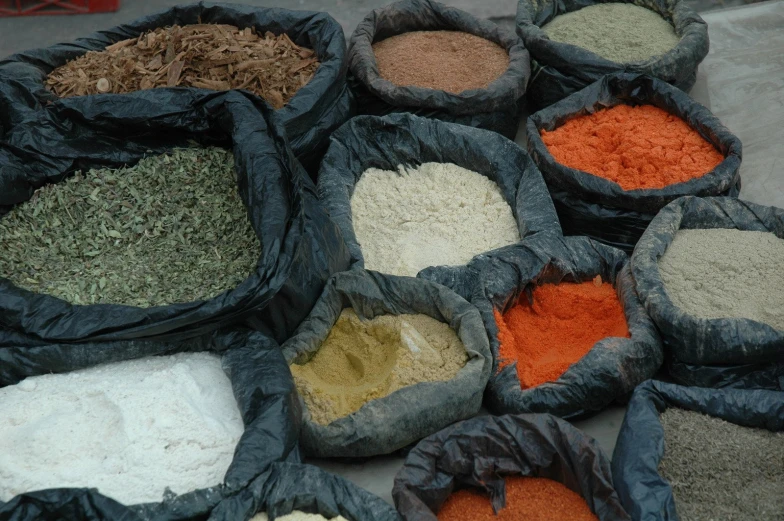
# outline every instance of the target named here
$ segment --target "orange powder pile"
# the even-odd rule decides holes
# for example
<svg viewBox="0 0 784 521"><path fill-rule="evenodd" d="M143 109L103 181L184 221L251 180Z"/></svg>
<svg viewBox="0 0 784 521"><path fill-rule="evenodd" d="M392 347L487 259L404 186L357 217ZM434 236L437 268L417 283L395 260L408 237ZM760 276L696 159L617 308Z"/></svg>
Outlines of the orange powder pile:
<svg viewBox="0 0 784 521"><path fill-rule="evenodd" d="M549 479L528 477L510 477L505 480L506 490L506 506L496 516L493 511L490 498L480 493L464 489L451 494L437 515L438 521L598 521L583 498L560 483Z"/></svg>
<svg viewBox="0 0 784 521"><path fill-rule="evenodd" d="M536 287L533 292L533 305L529 305L525 294L517 304L504 314L494 311L500 345L500 368L504 367L516 361L518 377L523 390L550 381L555 381L573 364L583 357L597 341L607 337L630 337L629 331L621 304L612 285L602 282L598 276L594 281L579 283L546 284Z"/></svg>
<svg viewBox="0 0 784 521"><path fill-rule="evenodd" d="M722 154L684 121L659 108L648 105L635 106L619 105L591 114L571 119L553 131L541 130L541 137L552 155L559 163L615 182L624 190L645 189L658 189L705 175L716 167L723 159Z"/></svg>

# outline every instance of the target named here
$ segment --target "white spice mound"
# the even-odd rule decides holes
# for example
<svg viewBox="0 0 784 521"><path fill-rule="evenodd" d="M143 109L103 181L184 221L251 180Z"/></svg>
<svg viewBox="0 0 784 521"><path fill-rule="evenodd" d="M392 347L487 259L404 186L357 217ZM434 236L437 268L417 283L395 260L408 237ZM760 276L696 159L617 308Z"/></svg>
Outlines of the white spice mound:
<svg viewBox="0 0 784 521"><path fill-rule="evenodd" d="M305 513L300 511L294 510L289 515L280 516L275 518L276 521L331 521L322 515ZM268 521L268 517L266 513L261 513L254 516L250 521ZM338 516L330 520L332 521L347 521L343 516Z"/></svg>
<svg viewBox="0 0 784 521"><path fill-rule="evenodd" d="M31 377L0 390L0 501L7 501L21 493L60 487L91 487L125 505L161 501L167 487L178 494L219 485L223 480L244 427L229 380L221 367L220 357L206 353L184 353L104 365L69 373Z"/></svg>
<svg viewBox="0 0 784 521"><path fill-rule="evenodd" d="M421 270L430 266L467 264L475 255L517 242L520 238L515 218L499 187L485 176L450 163L425 163L417 168L406 169L401 165L398 172L372 168L365 171L356 185L351 201L354 229L362 250L367 269L395 275L414 276Z"/></svg>
<svg viewBox="0 0 784 521"><path fill-rule="evenodd" d="M658 263L660 275L670 298L674 304L688 314L705 319L730 318L746 318L767 324L779 330L784 330L784 271L781 266L784 255L784 241L770 232L747 231L732 229L684 229L677 232L672 242Z"/></svg>

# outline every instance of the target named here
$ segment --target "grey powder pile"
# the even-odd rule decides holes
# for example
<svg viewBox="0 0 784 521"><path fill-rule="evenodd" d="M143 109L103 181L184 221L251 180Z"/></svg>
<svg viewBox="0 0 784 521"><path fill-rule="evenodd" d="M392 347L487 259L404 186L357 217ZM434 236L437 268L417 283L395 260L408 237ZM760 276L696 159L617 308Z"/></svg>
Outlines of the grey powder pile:
<svg viewBox="0 0 784 521"><path fill-rule="evenodd" d="M784 434L740 426L692 411L670 408L661 415L665 438L665 452L658 471L672 486L677 513L682 521L784 521Z"/></svg>
<svg viewBox="0 0 784 521"><path fill-rule="evenodd" d="M784 258L784 241L771 233L730 229L708 229L692 230L684 229L677 232L673 241L659 261L659 271L668 295L675 305L690 315L706 319L729 318L745 318L765 323L779 330L784 330L784 272L781 268L781 263Z"/></svg>
<svg viewBox="0 0 784 521"><path fill-rule="evenodd" d="M629 63L643 60L666 53L677 45L679 38L671 24L654 11L629 3L604 3L590 6L555 17L551 22L542 27L551 40L582 47L604 58L617 63Z"/></svg>

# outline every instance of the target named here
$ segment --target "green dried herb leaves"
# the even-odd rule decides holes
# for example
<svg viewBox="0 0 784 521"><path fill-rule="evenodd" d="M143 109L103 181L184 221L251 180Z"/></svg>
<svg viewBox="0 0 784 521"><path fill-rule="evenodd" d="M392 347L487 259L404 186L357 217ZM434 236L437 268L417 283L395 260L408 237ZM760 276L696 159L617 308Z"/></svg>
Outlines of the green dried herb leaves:
<svg viewBox="0 0 784 521"><path fill-rule="evenodd" d="M146 307L208 299L236 286L255 269L260 253L260 245L238 193L233 157L229 151L217 148L174 149L170 154L145 158L133 167L91 170L85 174L80 172L60 183L41 187L29 201L18 206L0 220L0 274L18 286L39 293L55 296L74 304L112 303Z"/></svg>

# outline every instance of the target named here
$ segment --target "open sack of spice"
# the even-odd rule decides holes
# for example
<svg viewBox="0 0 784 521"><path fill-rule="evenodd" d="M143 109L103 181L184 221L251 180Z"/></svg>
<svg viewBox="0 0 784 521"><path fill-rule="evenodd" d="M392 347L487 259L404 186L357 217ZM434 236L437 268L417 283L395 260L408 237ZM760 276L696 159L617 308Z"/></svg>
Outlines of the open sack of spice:
<svg viewBox="0 0 784 521"><path fill-rule="evenodd" d="M430 266L466 264L477 254L518 242L520 238L544 230L560 233L560 229L553 205L541 176L529 156L513 142L493 132L406 114L393 114L384 117L360 116L352 119L331 136L331 143L319 173L319 197L340 229L349 247L354 265L393 275L416 276L419 271Z"/></svg>
<svg viewBox="0 0 784 521"><path fill-rule="evenodd" d="M575 521L629 521L613 487L609 461L595 440L565 421L548 414L520 414L499 416L482 416L457 423L421 441L408 455L402 468L395 477L393 495L396 506L405 521L470 521L481 520L515 521L531 519L567 519Z"/></svg>
<svg viewBox="0 0 784 521"><path fill-rule="evenodd" d="M241 92L226 92L191 100L183 98L151 98L135 92L108 117L100 102L75 116L71 99L64 100L9 133L0 148L0 204L7 213L0 218L0 327L24 335L22 343L31 347L41 343L149 339L184 340L230 324L241 323L263 331L281 341L289 336L311 309L329 275L348 267L348 253L339 232L315 197L315 187L291 153L282 128L269 107ZM138 103L145 104L145 117L139 118Z"/></svg>
<svg viewBox="0 0 784 521"><path fill-rule="evenodd" d="M0 444L4 448L0 457L0 520L37 521L44 518L88 521L108 519L149 520L159 519L180 520L202 519L223 499L239 492L275 461L299 461L298 442L301 414L293 381L278 344L261 333L239 330L218 332L185 344L141 341L40 346L27 359L20 354L11 360L4 359L0 382Z"/></svg>
<svg viewBox="0 0 784 521"><path fill-rule="evenodd" d="M629 404L614 451L612 465L614 483L624 506L634 521L682 521L716 519L771 520L784 518L784 399L781 392L765 390L707 389L680 386L658 381L648 381L637 388Z"/></svg>
<svg viewBox="0 0 784 521"><path fill-rule="evenodd" d="M326 13L204 2L199 2L168 9L107 30L100 31L70 43L22 52L0 62L0 130L6 131L26 118L31 111L38 111L57 99L76 97L70 110L85 115L99 102L105 112L111 114L123 103L134 103L121 97L101 97L96 101L95 95L145 91L134 100L138 118L151 117L140 102L157 97L166 99L179 98L178 104L197 101L214 90L245 89L273 106L284 124L292 149L305 166L315 172L331 131L348 119L353 111L353 98L346 84L345 38L341 26ZM181 87L161 93L155 89Z"/></svg>
<svg viewBox="0 0 784 521"><path fill-rule="evenodd" d="M695 83L698 66L709 52L708 24L683 0L638 0L609 2L592 0L518 0L516 23L517 31L531 55L532 78L527 94L529 105L533 110L540 110L601 79L604 75L625 72L645 74L662 80L688 93Z"/></svg>
<svg viewBox="0 0 784 521"><path fill-rule="evenodd" d="M584 235L631 253L640 236L658 211L672 200L685 195L712 196L724 195L737 196L740 190L741 142L707 109L676 88L660 80L637 74L617 74L608 76L561 101L532 115L527 122L528 150L540 170L551 193L565 235Z"/></svg>
<svg viewBox="0 0 784 521"><path fill-rule="evenodd" d="M394 112L405 112L494 131L514 140L517 131L530 71L528 52L516 35L488 20L479 19L464 11L430 0L402 0L372 11L360 22L352 35L349 46L350 84L357 98L359 114L384 115Z"/></svg>
<svg viewBox="0 0 784 521"><path fill-rule="evenodd" d="M681 383L688 385L754 387L784 390L784 277L780 262L784 255L784 210L724 197L711 198L683 197L667 205L654 219L639 242L631 261L633 275L640 298L661 333L672 376Z"/></svg>
<svg viewBox="0 0 784 521"><path fill-rule="evenodd" d="M212 512L208 521L400 521L399 516L393 507L381 499L340 476L329 473L315 466L293 463L274 463L247 487L239 493L223 501Z"/></svg>
<svg viewBox="0 0 784 521"><path fill-rule="evenodd" d="M411 277L391 277L357 268L333 276L312 312L282 348L305 408L301 441L304 454L315 457L363 457L390 453L399 450L456 421L470 417L479 411L491 364L488 342L478 311L466 301L445 287Z"/></svg>

